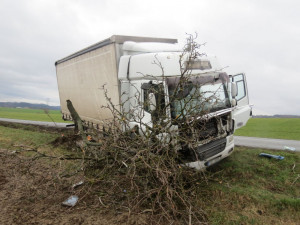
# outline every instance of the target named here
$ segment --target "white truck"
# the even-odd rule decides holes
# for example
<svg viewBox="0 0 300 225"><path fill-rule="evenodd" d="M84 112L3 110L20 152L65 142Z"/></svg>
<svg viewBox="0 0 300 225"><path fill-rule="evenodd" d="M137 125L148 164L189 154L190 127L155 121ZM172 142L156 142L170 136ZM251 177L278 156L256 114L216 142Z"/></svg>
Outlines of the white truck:
<svg viewBox="0 0 300 225"><path fill-rule="evenodd" d="M192 132L198 144L196 151L197 157L190 160L188 165L197 169L201 169L211 165L230 155L234 148L234 139L233 134L235 130L245 125L252 114L249 102L245 75L241 73L236 75L228 75L222 71L222 68L215 57L201 57L187 64L183 61L187 58L182 57L183 49L178 47L176 39L157 38L115 35L60 60L55 63L62 115L64 120L72 120L66 101L71 100L74 107L83 121L90 126L101 127L104 121L109 121L113 116L110 110L102 106L107 105L107 100L104 96L103 91L104 84L111 101L115 106L119 106L123 112L127 112L130 128L138 127L141 132L154 125L153 111L162 103L166 106L163 117L172 120L178 119L180 108L178 101L171 102L170 94L182 73L183 66L190 66L189 73L202 86L195 91L207 90L218 91L218 104L206 105L210 111L204 116L192 116L194 120L199 120L199 124L203 124L207 129ZM175 135L185 135L186 130L181 127L189 128L189 124L183 122L171 124ZM163 89L163 100L158 101L153 94L149 93L149 88L159 86ZM147 105L149 100L153 105ZM206 80L202 85L201 80ZM140 121L136 120L138 115ZM183 149L189 146L182 146ZM204 117L206 122L202 122Z"/></svg>

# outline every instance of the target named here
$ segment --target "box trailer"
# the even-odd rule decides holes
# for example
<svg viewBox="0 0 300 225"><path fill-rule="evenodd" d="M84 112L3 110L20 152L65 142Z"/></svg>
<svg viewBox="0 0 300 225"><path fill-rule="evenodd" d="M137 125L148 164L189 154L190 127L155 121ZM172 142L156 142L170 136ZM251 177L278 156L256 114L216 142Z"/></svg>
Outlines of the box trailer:
<svg viewBox="0 0 300 225"><path fill-rule="evenodd" d="M103 107L108 104L104 96L103 91L103 87L108 90L112 103L116 105L120 105L121 97L120 90L121 92L120 82L118 78L118 68L120 60L120 57L124 55L123 45L125 42L160 43L174 44L178 41L175 39L140 37L122 36L115 35L111 37L84 49L60 60L55 63L60 101L61 107L61 111L65 120L71 119L70 113L67 107L66 100L71 100L82 120L92 123L96 125L100 124L104 121L112 118L111 112ZM124 51L127 55L132 49L128 49ZM171 50L172 46L168 48Z"/></svg>

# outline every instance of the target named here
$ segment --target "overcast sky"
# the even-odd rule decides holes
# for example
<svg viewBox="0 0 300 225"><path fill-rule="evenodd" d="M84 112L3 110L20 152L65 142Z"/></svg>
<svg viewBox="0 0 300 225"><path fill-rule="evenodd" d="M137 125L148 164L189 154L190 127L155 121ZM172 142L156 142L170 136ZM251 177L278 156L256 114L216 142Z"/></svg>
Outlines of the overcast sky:
<svg viewBox="0 0 300 225"><path fill-rule="evenodd" d="M177 38L182 44L186 37L185 33L198 33L198 41L207 43L203 51L210 55L216 55L229 74L246 73L250 98L250 103L254 105L254 114L300 114L300 75L299 71L300 47L300 0L186 0L182 1L164 0L69 0L1 0L0 17L0 101L24 101L38 103L49 103L53 105L59 105L59 100L54 62L83 48L116 34L126 35Z"/></svg>

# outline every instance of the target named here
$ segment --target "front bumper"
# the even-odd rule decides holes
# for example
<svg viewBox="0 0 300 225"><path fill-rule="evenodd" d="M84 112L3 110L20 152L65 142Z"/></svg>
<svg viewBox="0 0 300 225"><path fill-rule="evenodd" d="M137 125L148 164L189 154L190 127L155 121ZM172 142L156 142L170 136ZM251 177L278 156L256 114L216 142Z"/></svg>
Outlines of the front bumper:
<svg viewBox="0 0 300 225"><path fill-rule="evenodd" d="M184 164L195 169L200 170L205 169L205 168L214 164L227 157L233 152L234 148L233 134L225 138L217 140L205 145L199 147L197 150L198 155L200 160L198 161L188 163Z"/></svg>

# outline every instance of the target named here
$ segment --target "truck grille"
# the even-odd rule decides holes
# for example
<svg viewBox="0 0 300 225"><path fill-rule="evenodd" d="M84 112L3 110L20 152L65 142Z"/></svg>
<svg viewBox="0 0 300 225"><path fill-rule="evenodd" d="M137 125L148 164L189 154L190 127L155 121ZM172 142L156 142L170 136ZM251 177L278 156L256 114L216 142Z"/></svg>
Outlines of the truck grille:
<svg viewBox="0 0 300 225"><path fill-rule="evenodd" d="M196 137L198 141L200 141L206 139L210 137L216 137L218 132L217 126L217 122L216 119L210 119L212 120L204 121L199 121L199 122L195 124Z"/></svg>
<svg viewBox="0 0 300 225"><path fill-rule="evenodd" d="M213 119L206 121L197 121L191 125L185 124L180 124L179 127L180 136L183 137L187 137L188 140L191 137L198 142L209 138L217 137L218 132L217 123L216 119L213 118Z"/></svg>
<svg viewBox="0 0 300 225"><path fill-rule="evenodd" d="M197 152L199 159L200 160L204 160L210 157L215 155L220 152L221 152L225 149L226 143L226 138L222 138L222 139L217 140L201 146L197 148L196 152Z"/></svg>

